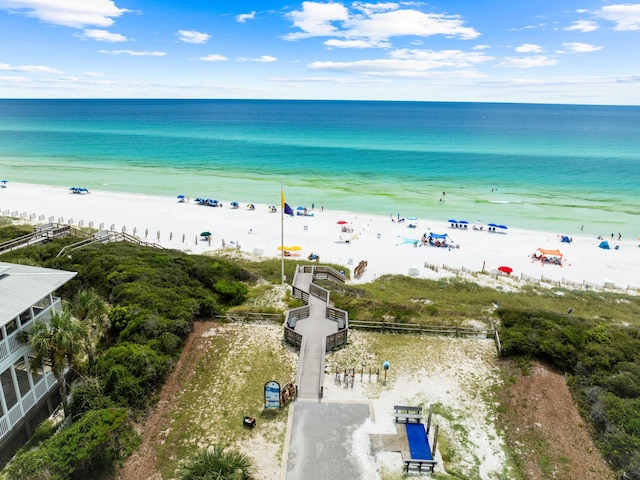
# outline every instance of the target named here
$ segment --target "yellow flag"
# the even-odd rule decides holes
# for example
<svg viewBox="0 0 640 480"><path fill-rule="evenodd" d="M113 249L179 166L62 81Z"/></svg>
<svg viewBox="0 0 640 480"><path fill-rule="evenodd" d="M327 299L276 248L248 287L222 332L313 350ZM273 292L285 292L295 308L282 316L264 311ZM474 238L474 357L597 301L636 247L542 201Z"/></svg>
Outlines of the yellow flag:
<svg viewBox="0 0 640 480"><path fill-rule="evenodd" d="M285 199L284 192L281 188L281 208L284 209L285 203Z"/></svg>

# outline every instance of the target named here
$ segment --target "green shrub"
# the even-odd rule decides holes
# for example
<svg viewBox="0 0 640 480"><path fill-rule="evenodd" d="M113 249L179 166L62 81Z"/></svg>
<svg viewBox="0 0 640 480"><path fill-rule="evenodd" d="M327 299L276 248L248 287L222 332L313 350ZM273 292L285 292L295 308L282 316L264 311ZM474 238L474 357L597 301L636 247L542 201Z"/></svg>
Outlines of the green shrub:
<svg viewBox="0 0 640 480"><path fill-rule="evenodd" d="M13 480L41 480L96 479L114 471L119 462L128 456L139 441L128 420L127 409L111 409L90 411L76 422L49 439L38 449L16 456L6 468L7 477Z"/></svg>
<svg viewBox="0 0 640 480"><path fill-rule="evenodd" d="M81 379L73 384L71 388L71 396L72 400L69 409L71 417L76 419L88 412L92 410L98 410L115 407L114 403L109 396L104 393L104 388L99 378L93 376L89 376Z"/></svg>
<svg viewBox="0 0 640 480"><path fill-rule="evenodd" d="M130 343L123 343L117 346L112 347L96 360L95 371L98 376L103 379L106 392L116 404L129 406L142 409L147 406L150 395L163 381L172 364L171 358L145 345Z"/></svg>

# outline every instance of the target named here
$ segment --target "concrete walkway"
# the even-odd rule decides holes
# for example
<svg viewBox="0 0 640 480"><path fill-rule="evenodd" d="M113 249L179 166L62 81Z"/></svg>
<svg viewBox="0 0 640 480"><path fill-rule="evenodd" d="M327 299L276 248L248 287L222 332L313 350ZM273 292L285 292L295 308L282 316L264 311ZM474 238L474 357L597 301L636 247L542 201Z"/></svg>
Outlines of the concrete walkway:
<svg viewBox="0 0 640 480"><path fill-rule="evenodd" d="M287 460L286 480L369 480L374 477L371 471L372 466L364 465L358 460L361 455L354 455L354 433L370 416L370 405L366 403L341 403L298 401L293 406L293 419L288 436L289 450Z"/></svg>

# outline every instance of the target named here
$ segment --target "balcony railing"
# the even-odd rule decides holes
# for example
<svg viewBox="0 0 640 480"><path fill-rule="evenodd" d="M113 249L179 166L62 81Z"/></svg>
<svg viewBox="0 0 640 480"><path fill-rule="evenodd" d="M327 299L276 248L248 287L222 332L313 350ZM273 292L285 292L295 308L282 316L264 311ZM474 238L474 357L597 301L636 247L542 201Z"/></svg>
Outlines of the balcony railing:
<svg viewBox="0 0 640 480"><path fill-rule="evenodd" d="M26 393L9 411L6 415L0 417L0 440L11 431L11 430L41 399L57 385L54 375L49 371L35 386L35 388Z"/></svg>
<svg viewBox="0 0 640 480"><path fill-rule="evenodd" d="M18 340L18 336L21 331L27 330L36 322L49 322L53 311L61 311L61 302L60 298L54 297L52 305L44 309L34 316L24 328L20 328L8 335L6 339L0 341L0 367L2 361L21 347L25 345Z"/></svg>

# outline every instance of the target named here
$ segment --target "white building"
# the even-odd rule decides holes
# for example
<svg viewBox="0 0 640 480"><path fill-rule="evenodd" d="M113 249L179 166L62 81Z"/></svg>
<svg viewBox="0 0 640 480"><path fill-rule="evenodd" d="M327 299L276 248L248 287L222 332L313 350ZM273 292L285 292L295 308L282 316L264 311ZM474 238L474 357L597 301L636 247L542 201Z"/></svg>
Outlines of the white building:
<svg viewBox="0 0 640 480"><path fill-rule="evenodd" d="M61 310L61 300L52 293L73 278L77 273L36 267L0 262L0 469L29 438L37 425L51 414L60 403L57 383L51 371L45 366L31 364L32 358L29 354L29 347L18 340L18 333L22 330L27 329L36 322L48 322L52 312Z"/></svg>

